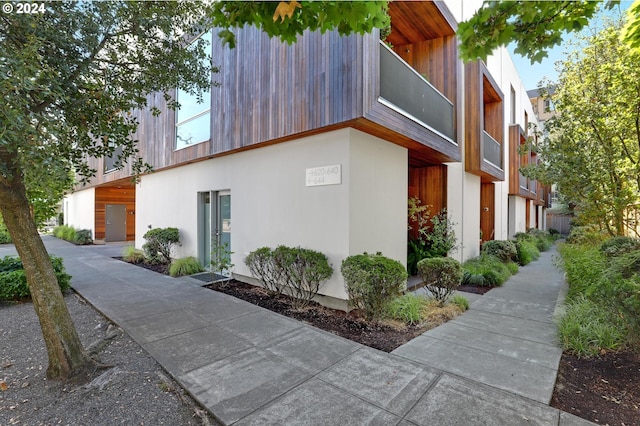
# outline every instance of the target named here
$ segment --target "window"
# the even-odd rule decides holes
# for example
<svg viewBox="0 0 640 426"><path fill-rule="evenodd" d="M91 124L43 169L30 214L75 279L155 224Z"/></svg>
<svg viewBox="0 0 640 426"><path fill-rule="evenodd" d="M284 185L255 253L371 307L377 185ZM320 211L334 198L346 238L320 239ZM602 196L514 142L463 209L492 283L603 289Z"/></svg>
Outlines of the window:
<svg viewBox="0 0 640 426"><path fill-rule="evenodd" d="M211 93L210 89L202 93L200 99L194 94L178 89L176 95L177 101L181 106L176 112L176 149L180 149L210 140L211 126L210 121ZM208 45L211 46L211 32L207 32L200 37L208 41Z"/></svg>
<svg viewBox="0 0 640 426"><path fill-rule="evenodd" d="M552 102L551 99L548 98L544 100L544 111L547 112L553 112L555 109L555 107Z"/></svg>
<svg viewBox="0 0 640 426"><path fill-rule="evenodd" d="M125 159L121 158L123 151L123 146L119 146L114 149L113 155L104 157L104 163L103 170L105 174L112 171L115 171L118 167Z"/></svg>
<svg viewBox="0 0 640 426"><path fill-rule="evenodd" d="M510 103L511 109L510 113L511 113L510 119L511 118L510 124L515 124L516 122L516 93L514 88L510 86Z"/></svg>

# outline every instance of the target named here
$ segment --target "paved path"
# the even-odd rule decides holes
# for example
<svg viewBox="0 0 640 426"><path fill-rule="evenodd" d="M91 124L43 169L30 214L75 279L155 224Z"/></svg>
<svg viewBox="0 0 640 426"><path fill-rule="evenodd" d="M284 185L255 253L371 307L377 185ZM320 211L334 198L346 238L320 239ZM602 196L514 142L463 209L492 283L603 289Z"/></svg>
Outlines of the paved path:
<svg viewBox="0 0 640 426"><path fill-rule="evenodd" d="M544 253L540 260L524 268L501 288L493 290L475 301L467 313L387 354L341 338L226 295L201 288L198 281L188 278L171 278L109 258L119 254L119 246L78 247L50 237L43 237L50 252L63 257L74 288L102 313L123 328L201 403L225 424L244 425L362 425L586 425L591 423L548 406L561 353L554 341L555 329L551 319L562 285L562 276L551 264L552 251ZM12 246L0 246L0 257L12 253Z"/></svg>

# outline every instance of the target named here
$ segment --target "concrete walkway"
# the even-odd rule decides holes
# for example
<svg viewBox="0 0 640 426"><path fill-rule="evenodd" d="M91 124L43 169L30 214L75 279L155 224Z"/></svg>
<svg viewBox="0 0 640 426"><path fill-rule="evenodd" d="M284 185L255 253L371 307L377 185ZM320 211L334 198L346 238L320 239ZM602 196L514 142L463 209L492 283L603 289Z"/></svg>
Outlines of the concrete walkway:
<svg viewBox="0 0 640 426"><path fill-rule="evenodd" d="M548 406L552 393L561 352L555 342L555 328L552 317L562 286L562 276L550 262L555 251L544 253L540 260L524 268L501 288L495 289L473 302L470 310L453 321L428 332L389 354L366 347L223 294L201 288L198 281L190 278L171 278L109 258L120 254L118 245L78 247L50 237L44 237L48 251L64 258L74 289L106 316L121 327L147 351L207 409L224 424L323 425L586 425L591 423ZM0 246L0 256L14 254L12 246Z"/></svg>

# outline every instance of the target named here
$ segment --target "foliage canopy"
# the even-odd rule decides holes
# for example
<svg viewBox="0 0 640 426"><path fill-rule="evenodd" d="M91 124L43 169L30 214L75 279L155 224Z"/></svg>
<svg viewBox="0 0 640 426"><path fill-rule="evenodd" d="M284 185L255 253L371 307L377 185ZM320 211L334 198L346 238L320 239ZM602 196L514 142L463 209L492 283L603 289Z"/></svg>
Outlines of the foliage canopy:
<svg viewBox="0 0 640 426"><path fill-rule="evenodd" d="M468 20L459 24L457 33L460 39L460 55L466 62L479 58L485 60L498 46L505 46L511 42L516 42L515 52L530 59L531 63L540 62L547 56L547 50L561 44L563 33L580 31L589 23L601 6L611 9L620 2L609 0L602 2L580 0L544 1L485 1L482 7ZM627 25L623 38L628 46L640 50L640 0L636 0L627 12Z"/></svg>
<svg viewBox="0 0 640 426"><path fill-rule="evenodd" d="M541 156L545 161L523 172L533 174L550 183L555 182L566 200L576 206L575 210L581 224L593 224L605 228L612 235L623 235L627 226L626 211L628 207L640 203L640 96L640 68L640 53L621 41L620 26L613 25L586 39L586 47L580 52L573 52L562 65L559 81L552 98L556 108L556 116L545 123L550 136L541 147Z"/></svg>

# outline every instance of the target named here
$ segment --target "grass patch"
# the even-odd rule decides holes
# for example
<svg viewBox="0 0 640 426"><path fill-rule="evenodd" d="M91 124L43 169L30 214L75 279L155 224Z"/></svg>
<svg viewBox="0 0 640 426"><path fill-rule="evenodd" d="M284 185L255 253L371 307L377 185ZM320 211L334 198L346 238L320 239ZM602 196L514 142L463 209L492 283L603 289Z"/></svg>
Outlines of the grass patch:
<svg viewBox="0 0 640 426"><path fill-rule="evenodd" d="M170 276L175 277L190 275L204 271L204 268L200 264L198 260L194 257L190 256L191 257L187 257L173 260L170 266L169 271Z"/></svg>
<svg viewBox="0 0 640 426"><path fill-rule="evenodd" d="M463 277L462 284L467 285L473 285L485 287L493 287L502 285L512 274L509 266L494 256L484 254L478 257L470 259L464 262L462 266L464 272Z"/></svg>
<svg viewBox="0 0 640 426"><path fill-rule="evenodd" d="M567 304L565 314L558 325L559 333L563 348L581 357L588 357L595 356L603 350L614 350L624 345L626 337L625 328L606 306L597 304L585 298L579 298Z"/></svg>
<svg viewBox="0 0 640 426"><path fill-rule="evenodd" d="M427 301L426 297L416 295L412 293L408 293L391 301L388 306L388 314L390 318L401 321L406 324L414 325L423 321L423 311L426 305Z"/></svg>

